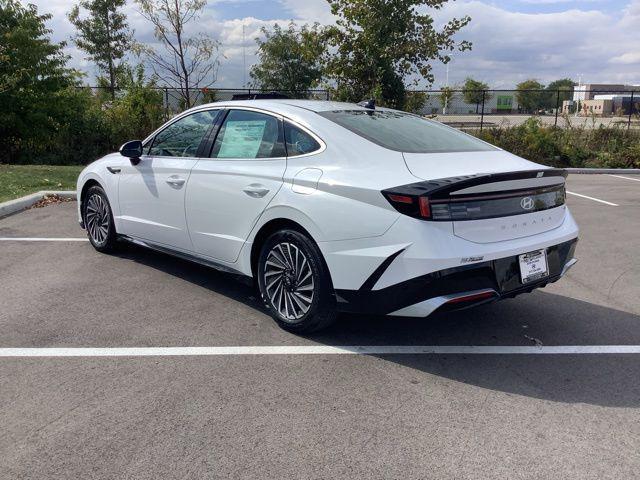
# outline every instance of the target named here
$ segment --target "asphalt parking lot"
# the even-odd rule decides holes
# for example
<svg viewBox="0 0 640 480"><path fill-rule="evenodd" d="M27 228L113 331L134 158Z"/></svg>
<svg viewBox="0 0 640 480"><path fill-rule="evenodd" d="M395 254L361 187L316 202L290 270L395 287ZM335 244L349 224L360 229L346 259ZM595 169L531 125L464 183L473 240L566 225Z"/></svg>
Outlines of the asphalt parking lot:
<svg viewBox="0 0 640 480"><path fill-rule="evenodd" d="M640 247L640 176L570 175L568 203L581 228L577 265L559 282L531 294L466 311L438 315L425 319L345 316L328 331L302 338L282 331L261 309L252 288L228 275L130 245L112 257L94 251L77 225L74 202L30 210L0 220L0 350L12 348L87 347L87 355L78 357L0 356L0 479L55 479L266 478L577 478L636 478L640 469ZM164 355L103 357L91 355L91 348L159 347L231 347L388 346L390 354L300 354L294 348L279 354ZM441 347L495 347L491 353L449 353ZM431 346L435 353L401 353L406 346ZM536 347L539 352L510 354L503 347ZM567 353L573 347L607 346L598 354L589 350ZM618 353L622 346L636 347L636 353Z"/></svg>

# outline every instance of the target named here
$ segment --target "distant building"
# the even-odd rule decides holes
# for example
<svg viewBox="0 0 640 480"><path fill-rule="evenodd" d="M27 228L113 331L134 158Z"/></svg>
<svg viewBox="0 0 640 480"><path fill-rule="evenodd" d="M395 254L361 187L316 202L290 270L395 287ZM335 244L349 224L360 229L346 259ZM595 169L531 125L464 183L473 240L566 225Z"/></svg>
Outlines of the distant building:
<svg viewBox="0 0 640 480"><path fill-rule="evenodd" d="M583 113L591 114L596 115L610 115L615 112L613 101L610 99L594 99L590 100L583 100L581 109Z"/></svg>
<svg viewBox="0 0 640 480"><path fill-rule="evenodd" d="M636 86L619 84L585 84L581 85L574 86L573 99L574 102L586 100L593 100L597 94L613 94L619 92L629 92L635 89L640 91L640 87Z"/></svg>
<svg viewBox="0 0 640 480"><path fill-rule="evenodd" d="M577 107L580 114L599 115L629 115L630 112L638 113L640 110L640 86L616 84L587 84L574 87L573 100L564 101L562 105L562 113L573 113ZM632 103L632 90L634 97Z"/></svg>

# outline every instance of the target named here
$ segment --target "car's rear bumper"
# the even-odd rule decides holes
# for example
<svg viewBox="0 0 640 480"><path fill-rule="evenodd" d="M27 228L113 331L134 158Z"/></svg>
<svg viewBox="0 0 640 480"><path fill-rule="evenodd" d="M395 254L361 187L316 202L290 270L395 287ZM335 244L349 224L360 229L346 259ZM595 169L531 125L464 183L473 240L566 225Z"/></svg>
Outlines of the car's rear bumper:
<svg viewBox="0 0 640 480"><path fill-rule="evenodd" d="M504 298L508 298L539 288L556 281L575 263L574 254L578 238L575 238L546 248L549 275L543 279L522 285L520 278L520 269L517 255L438 271L410 279L378 290L366 289L352 290L336 289L337 306L340 311L377 314L387 314L405 316L425 316L437 310L450 310L463 308Z"/></svg>

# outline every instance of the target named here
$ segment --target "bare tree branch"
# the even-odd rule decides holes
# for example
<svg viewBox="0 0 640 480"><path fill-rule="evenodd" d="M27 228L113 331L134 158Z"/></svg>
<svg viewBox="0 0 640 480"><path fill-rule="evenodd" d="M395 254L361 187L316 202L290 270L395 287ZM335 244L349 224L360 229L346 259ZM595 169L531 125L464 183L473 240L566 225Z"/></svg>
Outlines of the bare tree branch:
<svg viewBox="0 0 640 480"><path fill-rule="evenodd" d="M220 43L202 33L189 37L184 35L188 24L198 19L206 4L206 0L136 0L142 16L154 25L154 35L164 49L164 53L159 53L147 45L143 50L152 66L155 75L160 78L179 91L185 108L190 108L193 104L191 89L207 87L215 83L220 60L219 49Z"/></svg>

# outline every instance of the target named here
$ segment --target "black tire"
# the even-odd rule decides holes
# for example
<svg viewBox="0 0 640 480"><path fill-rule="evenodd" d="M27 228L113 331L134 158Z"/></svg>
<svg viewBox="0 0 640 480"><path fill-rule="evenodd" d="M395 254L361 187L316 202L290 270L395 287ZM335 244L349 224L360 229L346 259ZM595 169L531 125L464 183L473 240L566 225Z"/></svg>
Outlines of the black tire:
<svg viewBox="0 0 640 480"><path fill-rule="evenodd" d="M98 251L104 253L112 252L116 248L117 236L113 216L107 196L102 187L96 185L89 188L83 201L82 208L82 213L84 225L89 239L94 248Z"/></svg>
<svg viewBox="0 0 640 480"><path fill-rule="evenodd" d="M316 244L303 233L289 228L273 233L262 246L257 267L258 286L264 306L281 328L294 333L310 333L327 327L335 321L337 316L335 297L329 271ZM309 264L307 269L305 261ZM276 289L280 288L280 294Z"/></svg>

